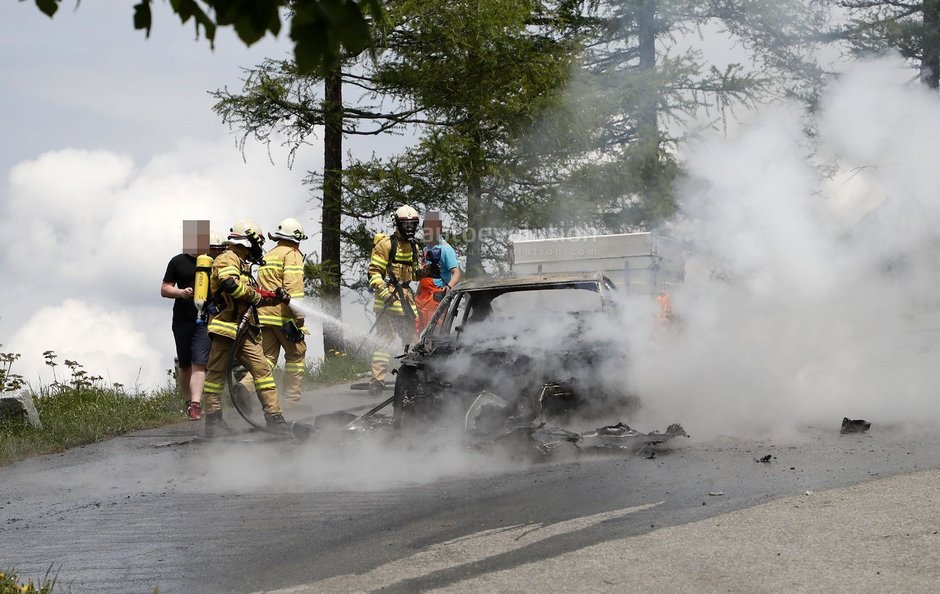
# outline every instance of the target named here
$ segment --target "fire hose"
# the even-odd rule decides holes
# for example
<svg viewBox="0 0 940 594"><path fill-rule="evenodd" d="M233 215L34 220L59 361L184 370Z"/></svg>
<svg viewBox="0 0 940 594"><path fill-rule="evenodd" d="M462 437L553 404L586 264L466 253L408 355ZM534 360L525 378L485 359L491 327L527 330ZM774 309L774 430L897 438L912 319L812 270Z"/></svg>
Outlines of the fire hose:
<svg viewBox="0 0 940 594"><path fill-rule="evenodd" d="M250 306L241 319L238 326L233 344L230 351L226 376L227 387L234 407L240 416L250 425L257 430L276 435L282 435L281 433L270 430L267 426L257 422L241 409L238 399L234 397L235 391L235 384L233 371L239 349L251 328L250 321L255 314L255 306ZM291 434L294 439L301 440L309 439L317 430L314 426L306 423L296 422L286 422Z"/></svg>

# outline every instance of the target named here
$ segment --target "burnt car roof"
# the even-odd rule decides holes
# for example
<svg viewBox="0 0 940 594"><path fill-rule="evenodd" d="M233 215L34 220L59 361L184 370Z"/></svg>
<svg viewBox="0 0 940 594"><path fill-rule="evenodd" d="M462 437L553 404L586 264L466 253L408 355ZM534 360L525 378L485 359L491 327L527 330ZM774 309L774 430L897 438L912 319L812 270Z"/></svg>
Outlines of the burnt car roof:
<svg viewBox="0 0 940 594"><path fill-rule="evenodd" d="M580 273L566 273L536 274L512 277L471 280L462 281L455 287L455 291L477 291L482 290L519 288L544 285L559 285L575 283L598 283L602 288L605 284L614 285L604 274L597 272L582 272Z"/></svg>

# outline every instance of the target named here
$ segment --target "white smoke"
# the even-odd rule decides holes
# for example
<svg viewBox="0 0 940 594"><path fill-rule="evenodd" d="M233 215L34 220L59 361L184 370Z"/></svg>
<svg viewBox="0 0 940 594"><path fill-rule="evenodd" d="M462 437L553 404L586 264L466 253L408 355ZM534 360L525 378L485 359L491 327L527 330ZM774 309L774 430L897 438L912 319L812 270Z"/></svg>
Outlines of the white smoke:
<svg viewBox="0 0 940 594"><path fill-rule="evenodd" d="M678 234L690 242L693 257L715 274L690 279L673 297L682 323L666 338L648 331L630 335L632 359L629 382L644 399L648 419L684 419L690 432L760 433L818 423L837 427L843 416L864 417L877 423L940 422L940 400L936 395L940 369L936 362L940 352L940 234L940 169L935 164L940 147L940 99L920 87L899 85L898 60L884 59L856 64L824 95L816 123L818 158L806 138L804 113L794 106L769 106L731 138L706 141L692 149L687 161L689 177L679 193L683 221L677 225ZM839 168L831 179L821 174L820 159Z"/></svg>
<svg viewBox="0 0 940 594"><path fill-rule="evenodd" d="M309 209L301 172L273 166L264 146L248 145L244 161L229 139L207 142L181 139L175 149L138 163L128 156L105 150L67 149L46 152L11 168L8 186L0 191L0 232L5 246L0 255L0 270L7 284L0 320L0 343L5 351L23 355L13 369L35 383L49 383L53 379L41 356L46 349L82 363L91 375L109 373L113 381L146 389L163 385L175 353L171 327L173 301L159 297L159 288L169 259L182 250L182 219L208 219L216 232L224 232L238 218L255 218L266 232L282 218L293 215L310 227L317 214Z"/></svg>

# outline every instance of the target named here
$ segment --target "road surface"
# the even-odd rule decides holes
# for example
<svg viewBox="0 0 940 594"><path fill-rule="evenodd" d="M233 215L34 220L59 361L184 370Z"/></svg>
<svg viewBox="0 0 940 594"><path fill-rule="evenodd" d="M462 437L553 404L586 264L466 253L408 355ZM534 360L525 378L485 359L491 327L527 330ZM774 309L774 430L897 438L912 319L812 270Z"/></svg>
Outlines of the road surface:
<svg viewBox="0 0 940 594"><path fill-rule="evenodd" d="M343 443L296 445L255 435L219 444L191 438L201 423L189 423L127 436L0 468L0 567L15 567L23 576L41 576L51 565L72 592L168 592L499 591L817 591L928 591L940 582L940 471L940 439L932 432L903 432L875 425L868 434L839 436L837 419L832 428L821 428L784 442L724 438L704 442L682 438L652 460L626 453L535 466L477 451L426 434L409 444L349 435ZM309 394L307 415L350 407L364 411L377 401L340 387ZM768 464L754 461L766 453L775 456Z"/></svg>

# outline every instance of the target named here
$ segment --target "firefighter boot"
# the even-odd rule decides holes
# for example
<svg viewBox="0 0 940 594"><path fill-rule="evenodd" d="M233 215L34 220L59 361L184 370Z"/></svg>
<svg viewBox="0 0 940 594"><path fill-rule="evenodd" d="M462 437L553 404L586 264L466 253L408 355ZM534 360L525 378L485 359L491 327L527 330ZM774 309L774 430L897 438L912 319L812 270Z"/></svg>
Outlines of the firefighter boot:
<svg viewBox="0 0 940 594"><path fill-rule="evenodd" d="M209 438L222 437L230 435L234 433L222 417L222 411L220 410L204 414L205 422L205 437Z"/></svg>
<svg viewBox="0 0 940 594"><path fill-rule="evenodd" d="M291 432L290 426L287 424L282 414L278 413L272 414L265 414L265 419L268 431L272 433L281 434L290 434Z"/></svg>

